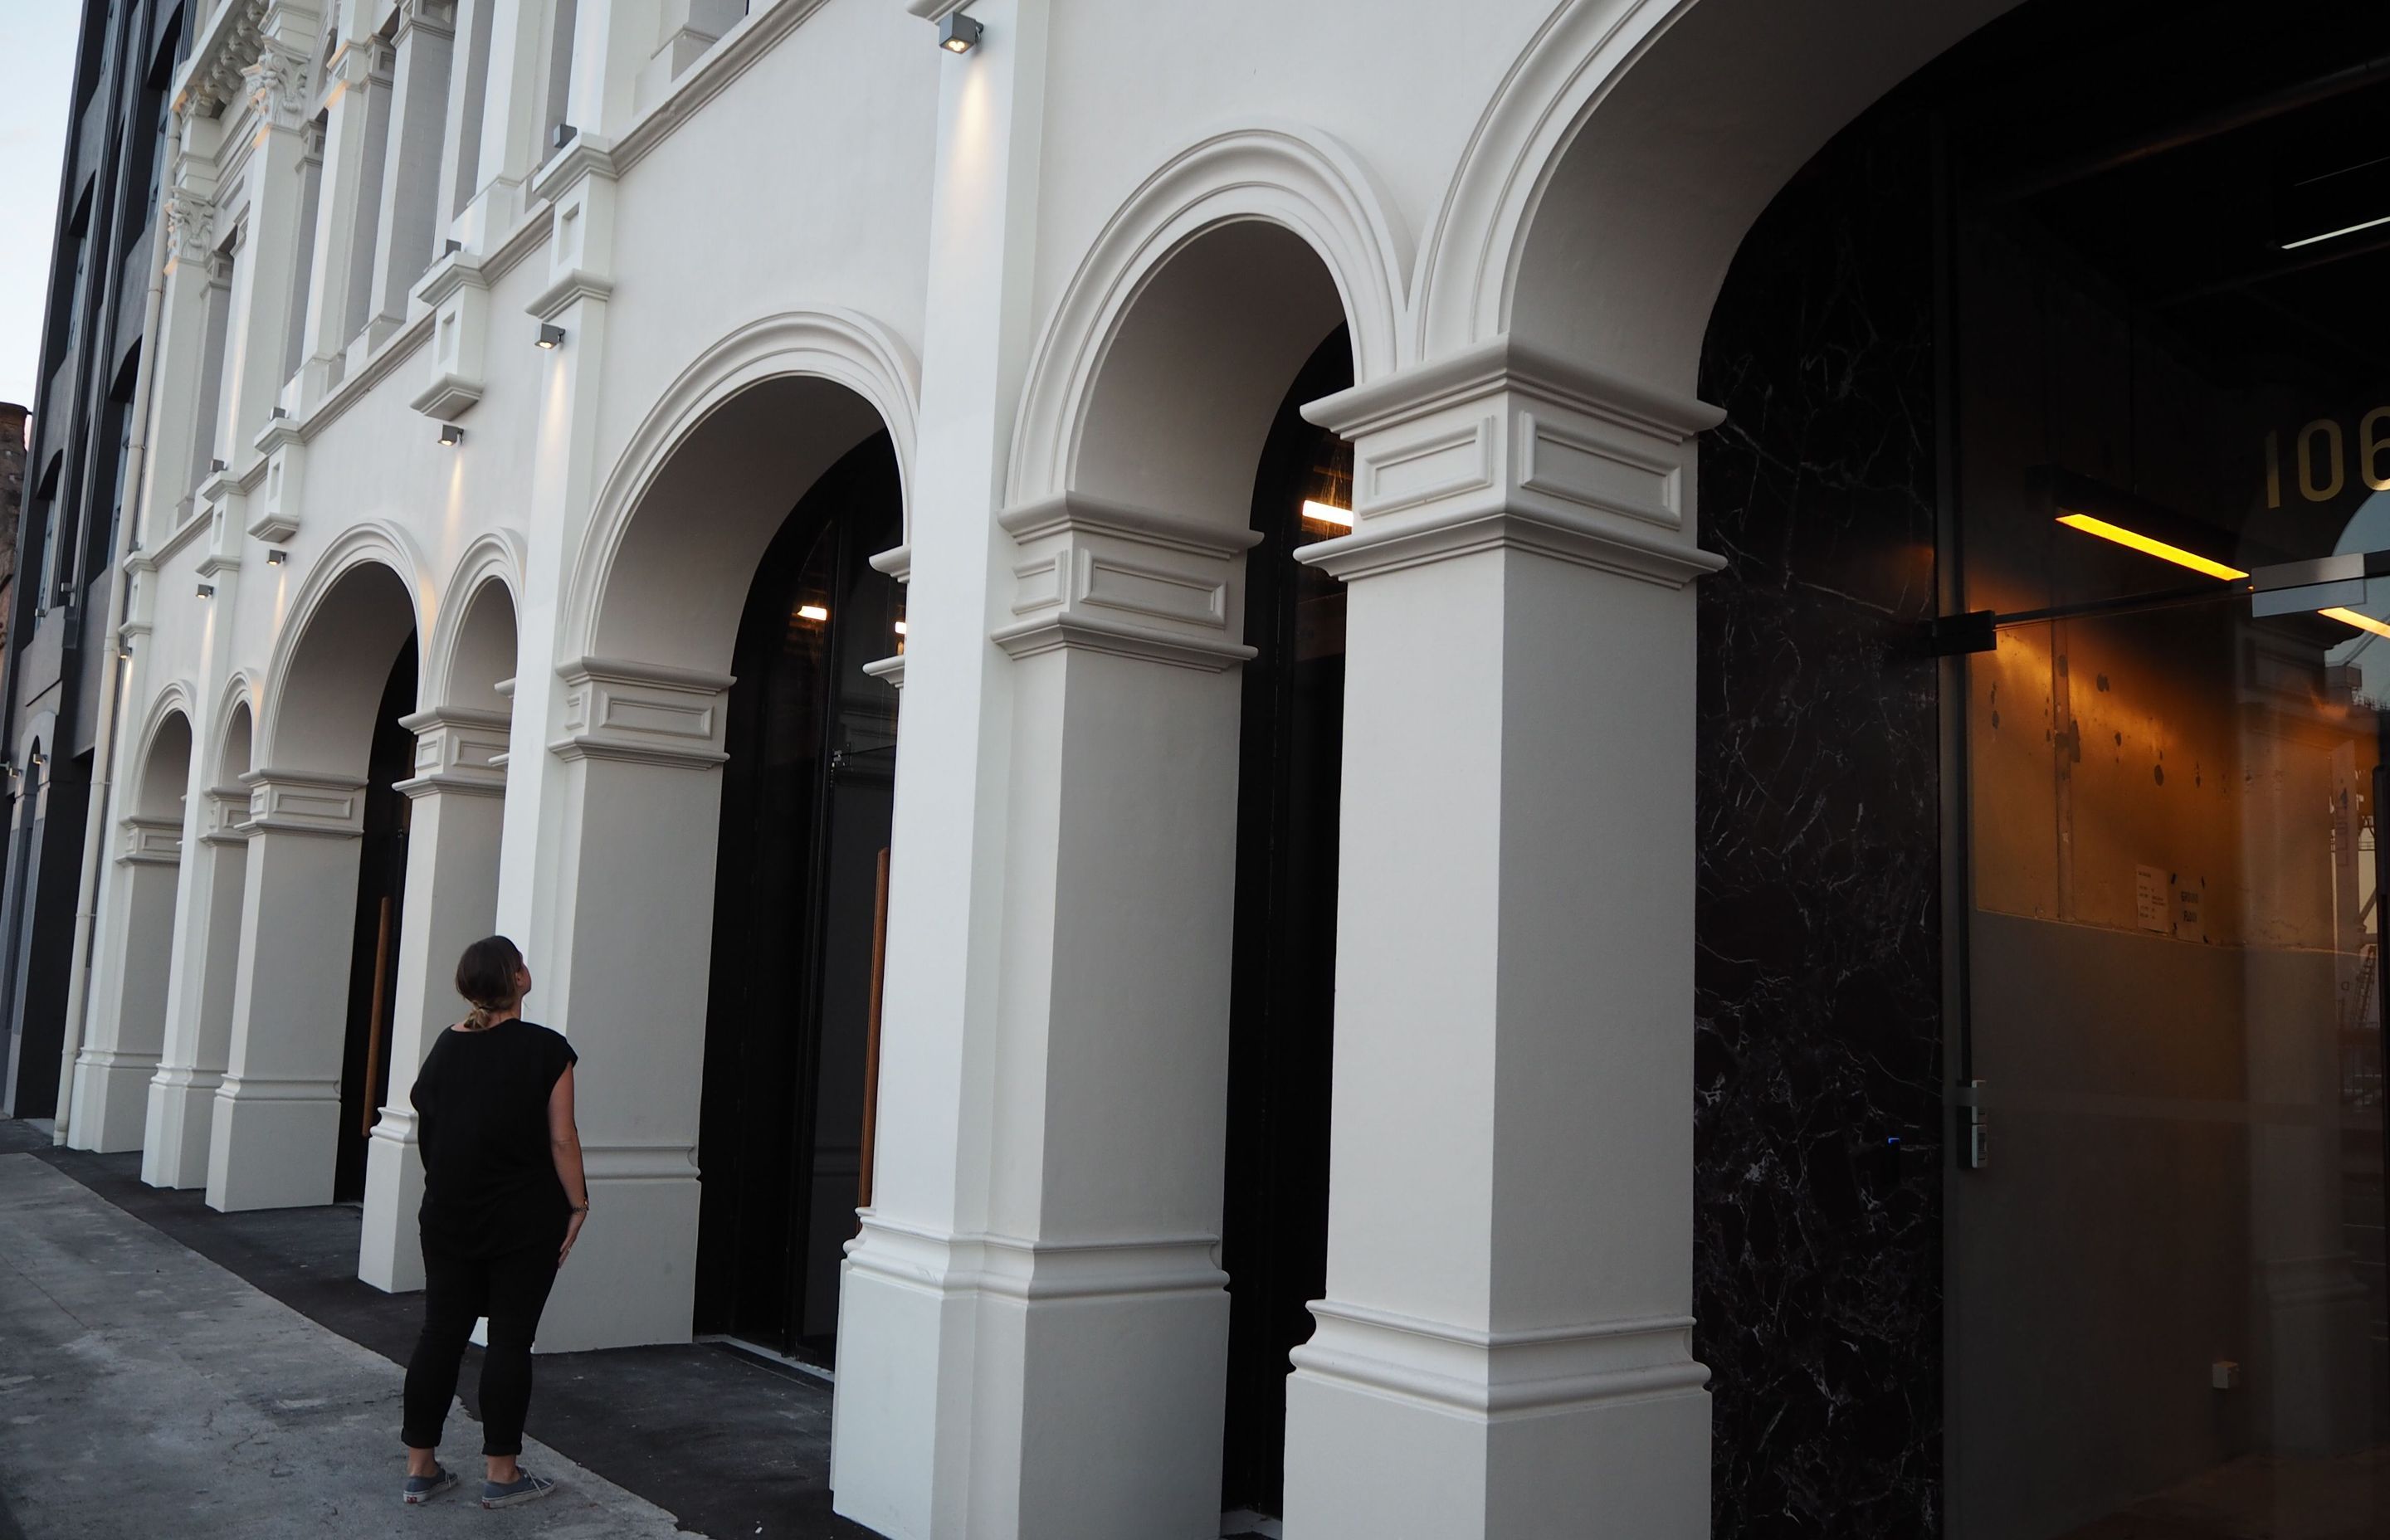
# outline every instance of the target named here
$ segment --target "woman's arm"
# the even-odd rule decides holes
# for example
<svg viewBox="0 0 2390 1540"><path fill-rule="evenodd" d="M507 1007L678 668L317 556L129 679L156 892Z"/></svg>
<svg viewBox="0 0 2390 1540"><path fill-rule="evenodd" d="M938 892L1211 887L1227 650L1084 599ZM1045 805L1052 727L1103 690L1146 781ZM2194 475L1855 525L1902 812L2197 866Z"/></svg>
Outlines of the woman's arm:
<svg viewBox="0 0 2390 1540"><path fill-rule="evenodd" d="M586 1216L589 1205L582 1152L574 1114L572 1066L568 1065L557 1081L548 1099L548 1121L552 1155L557 1174L572 1207L559 1259L559 1267L569 1256Z"/></svg>

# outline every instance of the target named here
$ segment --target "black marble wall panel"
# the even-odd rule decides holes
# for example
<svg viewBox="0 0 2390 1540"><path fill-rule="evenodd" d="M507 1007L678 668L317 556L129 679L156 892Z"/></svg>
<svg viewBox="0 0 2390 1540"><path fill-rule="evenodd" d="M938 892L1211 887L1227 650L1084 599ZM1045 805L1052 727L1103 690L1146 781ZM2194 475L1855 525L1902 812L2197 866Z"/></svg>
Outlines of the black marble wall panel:
<svg viewBox="0 0 2390 1540"><path fill-rule="evenodd" d="M1928 126L1916 116L1882 109L1838 138L1772 205L1743 244L1714 314L1702 364L1701 393L1730 413L1700 455L1702 543L1728 560L1701 589L1698 830L1696 1346L1713 1372L1715 1535L1915 1539L1940 1532L1940 942L1935 665L1916 651L1915 629L1934 608L1934 260Z"/></svg>

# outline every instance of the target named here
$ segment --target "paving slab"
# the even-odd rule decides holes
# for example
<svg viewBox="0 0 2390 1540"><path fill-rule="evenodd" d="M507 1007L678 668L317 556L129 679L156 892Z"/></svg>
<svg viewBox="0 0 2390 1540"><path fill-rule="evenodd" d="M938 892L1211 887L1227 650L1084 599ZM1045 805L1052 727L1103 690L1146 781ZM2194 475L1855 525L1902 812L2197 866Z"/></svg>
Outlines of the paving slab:
<svg viewBox="0 0 2390 1540"><path fill-rule="evenodd" d="M572 1540L646 1540L685 1534L673 1515L530 1439L524 1465L559 1480L564 1490L543 1503L494 1515L479 1509L465 1488L414 1509L398 1504L401 1373L392 1362L327 1329L115 1207L41 1160L0 1153L0 1504L28 1540L115 1540L131 1535L276 1540L286 1536L540 1535ZM478 1466L479 1430L459 1410L452 1414L445 1450L464 1470Z"/></svg>

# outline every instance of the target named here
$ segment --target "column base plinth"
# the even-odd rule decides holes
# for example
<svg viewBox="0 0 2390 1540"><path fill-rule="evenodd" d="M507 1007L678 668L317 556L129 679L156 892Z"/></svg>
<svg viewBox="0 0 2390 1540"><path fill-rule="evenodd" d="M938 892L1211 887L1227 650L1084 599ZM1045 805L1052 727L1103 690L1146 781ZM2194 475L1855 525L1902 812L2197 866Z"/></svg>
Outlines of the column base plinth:
<svg viewBox="0 0 2390 1540"><path fill-rule="evenodd" d="M323 1205L333 1201L334 1170L341 1108L337 1080L257 1080L227 1075L214 1093L206 1188L206 1204L221 1212Z"/></svg>
<svg viewBox="0 0 2390 1540"><path fill-rule="evenodd" d="M168 1067L159 1072L148 1086L141 1180L153 1187L179 1189L205 1187L207 1180L215 1092L223 1078L219 1072Z"/></svg>

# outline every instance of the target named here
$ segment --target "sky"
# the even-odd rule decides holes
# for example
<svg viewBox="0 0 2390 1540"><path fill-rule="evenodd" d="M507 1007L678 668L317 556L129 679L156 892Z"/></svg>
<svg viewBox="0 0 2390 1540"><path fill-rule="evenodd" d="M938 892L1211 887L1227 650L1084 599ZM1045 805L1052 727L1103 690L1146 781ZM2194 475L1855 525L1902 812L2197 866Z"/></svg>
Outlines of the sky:
<svg viewBox="0 0 2390 1540"><path fill-rule="evenodd" d="M33 405L58 183L63 156L81 5L74 0L0 0L0 400Z"/></svg>

